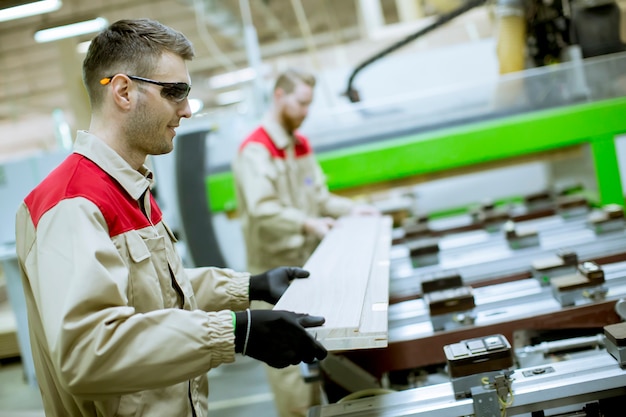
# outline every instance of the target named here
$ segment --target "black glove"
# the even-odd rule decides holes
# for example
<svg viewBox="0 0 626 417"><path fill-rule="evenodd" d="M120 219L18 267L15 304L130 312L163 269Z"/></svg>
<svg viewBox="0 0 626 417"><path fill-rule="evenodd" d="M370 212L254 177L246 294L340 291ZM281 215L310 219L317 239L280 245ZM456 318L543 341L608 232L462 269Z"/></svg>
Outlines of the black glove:
<svg viewBox="0 0 626 417"><path fill-rule="evenodd" d="M275 304L280 298L286 290L293 279L298 278L305 278L309 276L309 272L303 269L296 267L279 267L265 272L261 274L250 277L249 292L249 300L260 300L265 301L271 304Z"/></svg>
<svg viewBox="0 0 626 417"><path fill-rule="evenodd" d="M317 359L321 360L327 356L327 350L304 329L308 327L321 326L326 320L322 317L279 310L249 310L241 312L236 312L235 343L235 352L260 360L275 368L283 368L289 365L295 365L301 362L312 363Z"/></svg>

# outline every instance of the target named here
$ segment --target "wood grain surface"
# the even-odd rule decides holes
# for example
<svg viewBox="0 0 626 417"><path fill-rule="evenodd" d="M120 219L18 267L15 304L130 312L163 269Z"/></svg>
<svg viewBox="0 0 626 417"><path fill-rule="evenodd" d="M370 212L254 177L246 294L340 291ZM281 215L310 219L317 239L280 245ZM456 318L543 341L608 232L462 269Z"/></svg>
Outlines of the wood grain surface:
<svg viewBox="0 0 626 417"><path fill-rule="evenodd" d="M309 329L328 350L346 350L363 348L382 347L387 346L387 316L389 293L389 265L392 219L388 216L352 216L339 219L334 227L323 240L304 266L310 273L310 277L293 282L274 308L322 316L327 320L323 326Z"/></svg>

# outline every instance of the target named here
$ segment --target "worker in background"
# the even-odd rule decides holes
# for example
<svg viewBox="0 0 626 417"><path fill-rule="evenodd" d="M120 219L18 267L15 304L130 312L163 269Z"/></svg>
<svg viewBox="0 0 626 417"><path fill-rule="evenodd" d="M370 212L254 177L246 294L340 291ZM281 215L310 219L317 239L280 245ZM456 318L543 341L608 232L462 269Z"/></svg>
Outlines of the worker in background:
<svg viewBox="0 0 626 417"><path fill-rule="evenodd" d="M77 132L73 153L27 196L17 212L16 242L29 319L31 347L46 416L125 416L202 417L208 415L208 370L233 360L238 352L278 367L324 358L327 351L310 336L304 327L322 325L324 318L283 311L247 310L251 298L275 303L293 279L306 277L308 272L298 268L284 267L254 275L210 267L185 269L176 250L174 238L150 192L152 174L144 163L147 156L170 153L179 121L192 115L188 101L190 78L186 64L194 55L193 47L184 35L151 19L119 20L93 39L83 65L83 76L93 110L89 130Z"/></svg>
<svg viewBox="0 0 626 417"><path fill-rule="evenodd" d="M273 91L273 103L259 126L242 143L233 165L238 201L238 208L246 246L248 270L255 273L281 265L303 266L320 242L333 226L336 218L344 215L379 214L373 206L357 204L350 199L332 194L328 190L321 168L317 162L310 143L297 129L305 119L312 101L316 81L314 75L291 68L278 76ZM320 388L317 384L304 382L298 365L281 369L267 368L268 379L274 395L277 408L281 417L305 416L310 407L319 403ZM253 302L251 308L272 308L271 303Z"/></svg>

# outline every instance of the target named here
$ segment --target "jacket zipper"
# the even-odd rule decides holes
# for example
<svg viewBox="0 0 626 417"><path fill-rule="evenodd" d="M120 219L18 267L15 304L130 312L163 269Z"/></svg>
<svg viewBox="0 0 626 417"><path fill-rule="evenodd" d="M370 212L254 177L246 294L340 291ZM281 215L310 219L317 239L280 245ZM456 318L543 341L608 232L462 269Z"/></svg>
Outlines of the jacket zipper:
<svg viewBox="0 0 626 417"><path fill-rule="evenodd" d="M172 270L171 266L168 261L168 268L170 275L172 285L178 295L180 302L180 308L183 309L185 305L185 301L184 294L181 287L178 283ZM197 417L197 415L193 401L191 387L192 380L188 380L188 397L191 408L192 413L192 417ZM147 215L143 201L144 196L138 201L140 209L150 223L154 230L157 235L156 228L152 222L151 218Z"/></svg>
<svg viewBox="0 0 626 417"><path fill-rule="evenodd" d="M183 293L182 289L175 278L172 269L168 262L168 267L170 274L172 285L177 293L179 297L180 301L180 308L183 309L185 305L184 293Z"/></svg>

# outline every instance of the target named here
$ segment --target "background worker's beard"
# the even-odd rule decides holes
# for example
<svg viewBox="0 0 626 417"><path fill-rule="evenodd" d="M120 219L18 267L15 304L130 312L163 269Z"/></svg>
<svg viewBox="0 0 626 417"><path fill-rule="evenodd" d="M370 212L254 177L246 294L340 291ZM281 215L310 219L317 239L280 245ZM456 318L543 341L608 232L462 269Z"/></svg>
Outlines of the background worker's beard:
<svg viewBox="0 0 626 417"><path fill-rule="evenodd" d="M294 118L289 115L286 111L282 111L280 114L281 119L281 123L284 128L288 133L292 134L295 130L301 126L303 119L299 118Z"/></svg>

